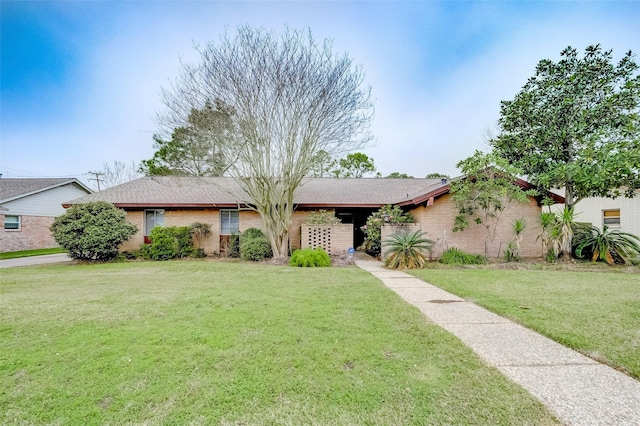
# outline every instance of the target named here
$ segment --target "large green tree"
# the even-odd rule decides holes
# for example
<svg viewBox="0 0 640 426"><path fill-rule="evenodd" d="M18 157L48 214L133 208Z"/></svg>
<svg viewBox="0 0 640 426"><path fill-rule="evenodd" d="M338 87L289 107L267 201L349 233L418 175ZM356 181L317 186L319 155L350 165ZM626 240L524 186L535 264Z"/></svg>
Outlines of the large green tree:
<svg viewBox="0 0 640 426"><path fill-rule="evenodd" d="M373 158L368 157L366 154L360 152L356 152L347 155L346 157L339 159L332 172L335 177L346 178L361 178L368 174L376 172L376 169Z"/></svg>
<svg viewBox="0 0 640 426"><path fill-rule="evenodd" d="M635 196L640 185L640 127L639 123L640 81L637 65L631 52L626 53L619 62L615 63L611 51L605 51L598 45L588 47L582 58L572 46L564 49L558 62L543 60L538 63L534 77L530 78L513 100L501 102L500 134L491 141L496 153L522 169L527 178L542 189L564 188L567 207L571 208L584 197L616 197L623 193L630 197Z"/></svg>
<svg viewBox="0 0 640 426"><path fill-rule="evenodd" d="M225 174L236 178L244 193L239 201L258 212L262 217L266 235L272 245L274 258L280 260L288 257L289 237L295 193L318 160L317 155L322 149L332 156L360 149L371 140L369 129L373 106L369 87L363 87L364 74L346 54L334 55L330 41L317 45L309 31L285 30L281 35L243 25L234 36L224 35L218 42L197 48L201 60L195 64L183 64L181 74L171 87L163 91L163 101L168 108L159 117L161 126L168 129L185 126L192 110L201 110L206 100L216 100L228 108L230 129L221 151L226 169ZM200 135L206 126L196 126Z"/></svg>
<svg viewBox="0 0 640 426"><path fill-rule="evenodd" d="M222 176L227 168L227 163L222 151L226 143L231 139L230 132L230 119L231 111L222 103L205 101L203 108L191 108L185 124L174 129L169 139L162 139L159 135L154 135L154 145L155 153L151 159L143 160L139 171L148 176L168 175L185 176Z"/></svg>

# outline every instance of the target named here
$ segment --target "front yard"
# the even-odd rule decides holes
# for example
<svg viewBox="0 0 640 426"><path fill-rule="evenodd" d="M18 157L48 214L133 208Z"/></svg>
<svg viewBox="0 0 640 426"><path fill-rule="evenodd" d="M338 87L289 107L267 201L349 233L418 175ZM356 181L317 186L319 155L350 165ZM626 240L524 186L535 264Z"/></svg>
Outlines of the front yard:
<svg viewBox="0 0 640 426"><path fill-rule="evenodd" d="M453 269L427 269L411 272L419 278L522 324L567 346L621 370L636 378L640 378L640 273L547 271L523 270Z"/></svg>
<svg viewBox="0 0 640 426"><path fill-rule="evenodd" d="M0 318L0 424L463 424L556 424L552 416L530 395L487 366L453 336L435 326L369 274L356 268L297 268L218 261L187 261L177 262L58 266L7 269L2 271Z"/></svg>

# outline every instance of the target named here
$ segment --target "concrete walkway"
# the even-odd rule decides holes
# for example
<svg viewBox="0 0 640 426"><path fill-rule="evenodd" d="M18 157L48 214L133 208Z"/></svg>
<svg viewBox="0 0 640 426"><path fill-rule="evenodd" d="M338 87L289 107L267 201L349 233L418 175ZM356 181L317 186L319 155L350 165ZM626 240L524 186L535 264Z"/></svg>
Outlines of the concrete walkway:
<svg viewBox="0 0 640 426"><path fill-rule="evenodd" d="M24 266L31 266L35 265L55 263L66 262L70 262L73 260L65 253L61 253L57 254L45 255L38 256L34 256L11 259L0 260L0 268L4 268Z"/></svg>
<svg viewBox="0 0 640 426"><path fill-rule="evenodd" d="M566 425L640 425L640 382L630 377L580 354L511 321L403 272L385 269L380 261L355 259L357 266L371 273L410 304L419 308L429 319L458 337L488 363L528 391L545 405Z"/></svg>

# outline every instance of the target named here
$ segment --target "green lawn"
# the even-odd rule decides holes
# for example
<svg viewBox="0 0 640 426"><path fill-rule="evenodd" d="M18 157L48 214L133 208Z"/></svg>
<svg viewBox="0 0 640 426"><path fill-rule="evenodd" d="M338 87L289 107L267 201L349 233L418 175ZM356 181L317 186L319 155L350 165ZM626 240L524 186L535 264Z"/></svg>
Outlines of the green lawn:
<svg viewBox="0 0 640 426"><path fill-rule="evenodd" d="M555 424L554 418L526 392L483 363L456 338L437 327L367 273L356 268L299 268L218 261L186 261L64 266L59 265L2 270L0 318L0 424L368 424L372 425L439 424Z"/></svg>
<svg viewBox="0 0 640 426"><path fill-rule="evenodd" d="M626 372L636 378L640 378L640 274L600 272L473 270L469 269L417 270L414 274L422 279L516 321L565 345Z"/></svg>
<svg viewBox="0 0 640 426"><path fill-rule="evenodd" d="M48 249L43 249L29 250L19 251L0 253L0 260L26 257L43 255L52 254L64 253L67 251L62 248L46 248Z"/></svg>

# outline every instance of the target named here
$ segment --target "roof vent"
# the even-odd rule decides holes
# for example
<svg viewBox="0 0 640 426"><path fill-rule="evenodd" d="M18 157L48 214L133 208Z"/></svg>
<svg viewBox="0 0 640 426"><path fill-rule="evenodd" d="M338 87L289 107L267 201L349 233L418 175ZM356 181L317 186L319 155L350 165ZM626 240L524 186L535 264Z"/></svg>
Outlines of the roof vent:
<svg viewBox="0 0 640 426"><path fill-rule="evenodd" d="M447 184L447 178L441 178L441 184L443 185Z"/></svg>

